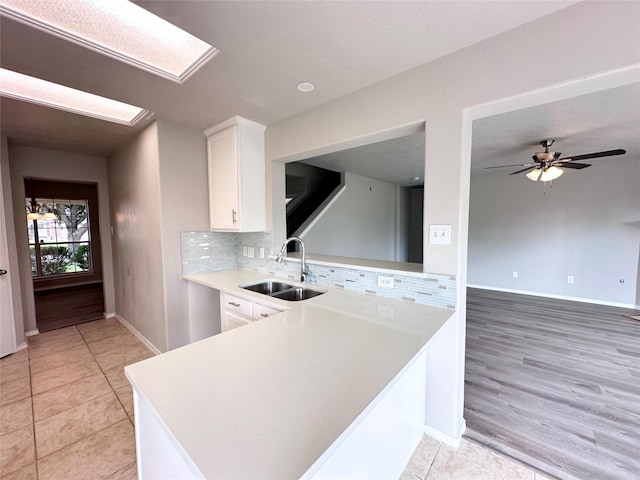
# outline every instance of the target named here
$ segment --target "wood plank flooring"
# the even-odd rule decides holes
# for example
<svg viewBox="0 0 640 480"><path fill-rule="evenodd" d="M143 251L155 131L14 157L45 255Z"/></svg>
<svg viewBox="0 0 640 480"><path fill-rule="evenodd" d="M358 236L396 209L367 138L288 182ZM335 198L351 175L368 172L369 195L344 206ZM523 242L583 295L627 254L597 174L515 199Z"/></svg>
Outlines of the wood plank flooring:
<svg viewBox="0 0 640 480"><path fill-rule="evenodd" d="M626 316L639 315L638 311L583 303L468 288L465 395L466 436L487 445L556 477L569 480L635 480L640 479L640 322Z"/></svg>

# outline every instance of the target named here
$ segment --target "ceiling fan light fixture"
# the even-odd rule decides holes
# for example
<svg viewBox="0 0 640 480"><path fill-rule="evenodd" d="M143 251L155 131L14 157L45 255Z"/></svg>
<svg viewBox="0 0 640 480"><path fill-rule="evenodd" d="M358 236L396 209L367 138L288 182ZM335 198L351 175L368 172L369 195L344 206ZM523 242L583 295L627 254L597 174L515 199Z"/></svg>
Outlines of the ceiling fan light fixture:
<svg viewBox="0 0 640 480"><path fill-rule="evenodd" d="M543 170L537 168L530 172L526 174L527 178L533 181L539 181L546 182L551 181L558 178L563 174L563 170L557 167L553 166Z"/></svg>

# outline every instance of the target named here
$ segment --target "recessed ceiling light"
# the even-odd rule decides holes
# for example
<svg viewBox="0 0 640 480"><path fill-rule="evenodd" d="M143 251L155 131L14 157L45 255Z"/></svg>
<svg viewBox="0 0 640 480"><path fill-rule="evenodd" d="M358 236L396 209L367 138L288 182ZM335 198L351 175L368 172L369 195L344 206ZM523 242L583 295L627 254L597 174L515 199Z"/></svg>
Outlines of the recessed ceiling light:
<svg viewBox="0 0 640 480"><path fill-rule="evenodd" d="M76 43L111 57L179 83L183 82L219 51L212 46L148 11L126 0L86 0L80 1L2 0L0 11L9 17Z"/></svg>
<svg viewBox="0 0 640 480"><path fill-rule="evenodd" d="M308 82L302 82L297 85L297 89L301 92L305 93L309 93L313 91L315 87L312 83Z"/></svg>
<svg viewBox="0 0 640 480"><path fill-rule="evenodd" d="M100 119L127 125L133 125L148 112L142 108L75 89L5 69L0 68L0 95L45 106L59 109Z"/></svg>

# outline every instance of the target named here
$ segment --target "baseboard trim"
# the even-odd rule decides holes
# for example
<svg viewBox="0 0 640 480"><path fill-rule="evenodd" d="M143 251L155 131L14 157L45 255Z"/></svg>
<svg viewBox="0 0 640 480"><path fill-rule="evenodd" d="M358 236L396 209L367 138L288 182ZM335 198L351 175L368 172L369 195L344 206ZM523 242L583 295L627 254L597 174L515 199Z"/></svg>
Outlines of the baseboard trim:
<svg viewBox="0 0 640 480"><path fill-rule="evenodd" d="M462 437L466 430L466 423L464 419L463 419L457 435L453 437L442 432L434 428L427 425L424 426L424 433L429 436L450 446L457 448L461 445Z"/></svg>
<svg viewBox="0 0 640 480"><path fill-rule="evenodd" d="M471 284L467 284L467 287L485 290L519 294L563 300L607 306L617 307L631 309L640 309L640 306L632 304L628 304L616 302L611 302L602 300L588 299L581 297L576 297L546 293L535 292L529 291L479 285Z"/></svg>
<svg viewBox="0 0 640 480"><path fill-rule="evenodd" d="M38 329L37 328L34 330L30 330L25 332L25 336L28 337L37 335L40 333Z"/></svg>
<svg viewBox="0 0 640 480"><path fill-rule="evenodd" d="M116 314L114 313L106 313L105 311L104 316L104 318L115 318L116 316Z"/></svg>
<svg viewBox="0 0 640 480"><path fill-rule="evenodd" d="M160 355L162 353L127 321L122 317L115 312L114 317L127 328L141 341L156 355Z"/></svg>
<svg viewBox="0 0 640 480"><path fill-rule="evenodd" d="M14 353L21 350L28 348L28 344L27 342L23 342L22 344L16 346L15 351Z"/></svg>

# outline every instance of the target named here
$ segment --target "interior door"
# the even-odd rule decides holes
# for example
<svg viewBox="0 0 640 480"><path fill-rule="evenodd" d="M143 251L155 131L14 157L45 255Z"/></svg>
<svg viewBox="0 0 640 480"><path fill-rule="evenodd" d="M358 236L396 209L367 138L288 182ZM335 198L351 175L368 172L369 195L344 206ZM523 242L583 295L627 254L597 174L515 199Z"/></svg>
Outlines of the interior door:
<svg viewBox="0 0 640 480"><path fill-rule="evenodd" d="M4 213L4 200L2 194L0 194L0 358L15 352L16 347L14 314L11 294L9 264L8 246L6 222L6 217Z"/></svg>

